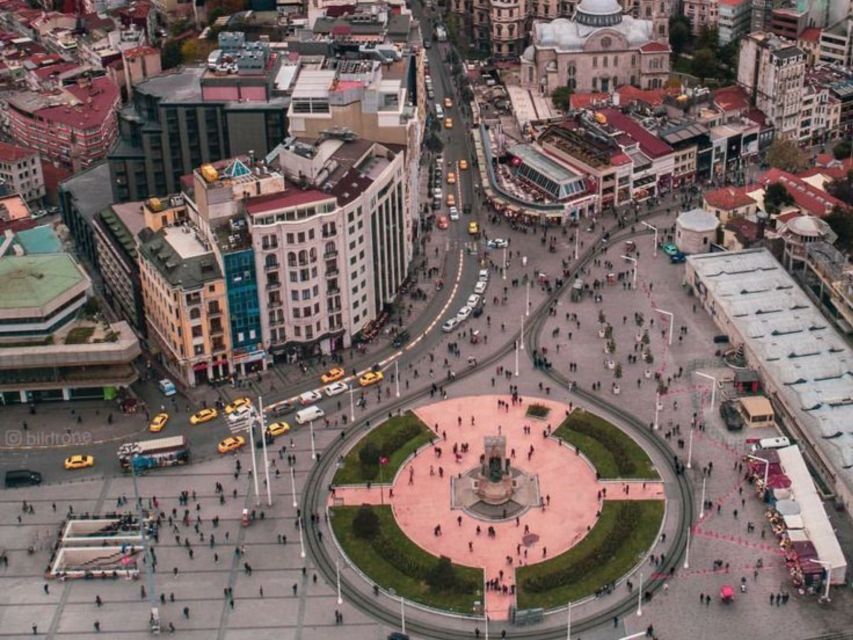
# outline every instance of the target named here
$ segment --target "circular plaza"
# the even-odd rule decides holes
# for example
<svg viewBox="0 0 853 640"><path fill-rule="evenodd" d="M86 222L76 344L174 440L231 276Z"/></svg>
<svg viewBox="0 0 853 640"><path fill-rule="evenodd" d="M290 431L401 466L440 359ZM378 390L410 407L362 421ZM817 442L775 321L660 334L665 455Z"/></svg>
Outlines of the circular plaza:
<svg viewBox="0 0 853 640"><path fill-rule="evenodd" d="M665 485L647 452L626 433L600 417L575 406L544 399L516 398L502 394L456 398L423 406L384 421L365 434L338 461L328 500L331 524L341 550L367 579L382 589L427 606L460 614L483 615L483 591L487 616L494 620L507 620L520 611L555 608L608 591L640 563L659 538L665 514Z"/></svg>

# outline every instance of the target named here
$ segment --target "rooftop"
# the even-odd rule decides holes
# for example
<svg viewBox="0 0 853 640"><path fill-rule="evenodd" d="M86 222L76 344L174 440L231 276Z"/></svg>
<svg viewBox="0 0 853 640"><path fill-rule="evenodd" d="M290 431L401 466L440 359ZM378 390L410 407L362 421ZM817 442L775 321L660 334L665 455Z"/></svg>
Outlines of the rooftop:
<svg viewBox="0 0 853 640"><path fill-rule="evenodd" d="M207 282L221 279L222 275L217 262L209 248L205 247L198 238L195 230L187 224L178 226L165 227L156 232L146 227L139 234L140 245L139 250L140 254L159 271L162 277L172 286L186 290L198 288Z"/></svg>
<svg viewBox="0 0 853 640"><path fill-rule="evenodd" d="M828 215L835 206L847 207L843 202L826 192L810 184L797 176L779 169L771 168L759 177L759 181L763 187L776 182L782 183L793 197L797 206L803 210L816 216L821 217Z"/></svg>
<svg viewBox="0 0 853 640"><path fill-rule="evenodd" d="M29 158L37 154L39 152L12 144L0 142L0 162L13 163Z"/></svg>
<svg viewBox="0 0 853 640"><path fill-rule="evenodd" d="M731 210L756 204L755 200L748 195L745 187L724 187L704 192L705 202L712 207L725 210Z"/></svg>
<svg viewBox="0 0 853 640"><path fill-rule="evenodd" d="M73 96L73 101L61 106L46 107L38 111L38 116L46 120L57 122L76 129L86 129L100 126L109 115L113 112L119 101L119 90L112 80L106 77L92 79L91 86L70 85L65 87L64 91Z"/></svg>
<svg viewBox="0 0 853 640"><path fill-rule="evenodd" d="M159 98L168 103L185 102L201 102L201 88L200 81L205 72L205 67L182 67L175 71L155 76L135 85L134 90Z"/></svg>
<svg viewBox="0 0 853 640"><path fill-rule="evenodd" d="M696 208L691 210L682 212L676 220L678 225L691 231L700 232L705 232L714 231L719 225L719 221L715 215L700 208Z"/></svg>
<svg viewBox="0 0 853 640"><path fill-rule="evenodd" d="M798 39L803 41L810 42L819 42L821 35L821 29L817 27L808 27L803 30Z"/></svg>
<svg viewBox="0 0 853 640"><path fill-rule="evenodd" d="M62 252L62 243L51 225L46 224L18 232L15 236L15 241L23 250L26 255L51 254Z"/></svg>
<svg viewBox="0 0 853 640"><path fill-rule="evenodd" d="M112 203L112 196L111 189L107 187L111 182L108 162L104 161L76 174L60 184L61 191L70 193L73 205L82 217L89 220L98 212L102 211Z"/></svg>
<svg viewBox="0 0 853 640"><path fill-rule="evenodd" d="M631 118L616 109L608 108L600 111L607 119L607 123L612 126L625 132L639 144L642 151L651 158L658 158L672 153L673 149L665 142L651 133Z"/></svg>
<svg viewBox="0 0 853 640"><path fill-rule="evenodd" d="M11 310L23 308L43 307L71 288L82 283L88 283L88 279L80 267L69 254L62 253L40 255L8 256L0 258L0 310Z"/></svg>

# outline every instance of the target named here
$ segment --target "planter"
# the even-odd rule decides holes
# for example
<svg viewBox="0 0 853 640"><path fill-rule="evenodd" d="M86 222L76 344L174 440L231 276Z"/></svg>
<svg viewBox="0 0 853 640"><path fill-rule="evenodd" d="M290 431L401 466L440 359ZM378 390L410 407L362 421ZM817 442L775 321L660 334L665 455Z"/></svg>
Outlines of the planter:
<svg viewBox="0 0 853 640"><path fill-rule="evenodd" d="M544 405L538 404L532 404L528 406L525 415L529 418L539 420L545 420L551 412L551 408Z"/></svg>

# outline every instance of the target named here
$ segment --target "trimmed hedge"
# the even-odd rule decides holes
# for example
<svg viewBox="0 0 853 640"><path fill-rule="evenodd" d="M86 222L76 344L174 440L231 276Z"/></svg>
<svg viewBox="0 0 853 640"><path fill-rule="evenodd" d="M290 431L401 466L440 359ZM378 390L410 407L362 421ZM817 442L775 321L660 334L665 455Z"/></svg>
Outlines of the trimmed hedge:
<svg viewBox="0 0 853 640"><path fill-rule="evenodd" d="M556 436L579 448L589 458L602 478L625 478L658 479L659 476L646 452L630 437L612 424L595 414L576 409L567 417L555 432Z"/></svg>
<svg viewBox="0 0 853 640"><path fill-rule="evenodd" d="M535 403L528 406L526 411L526 415L531 417L542 418L547 417L551 411L550 407L542 404Z"/></svg>

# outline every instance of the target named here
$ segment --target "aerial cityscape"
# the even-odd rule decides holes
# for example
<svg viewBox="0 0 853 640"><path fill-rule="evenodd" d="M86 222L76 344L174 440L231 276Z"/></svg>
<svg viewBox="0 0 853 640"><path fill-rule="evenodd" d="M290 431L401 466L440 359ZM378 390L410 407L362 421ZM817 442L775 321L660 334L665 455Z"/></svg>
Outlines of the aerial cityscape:
<svg viewBox="0 0 853 640"><path fill-rule="evenodd" d="M853 640L853 187L853 0L0 0L0 588L0 637L342 640L689 640Z"/></svg>

